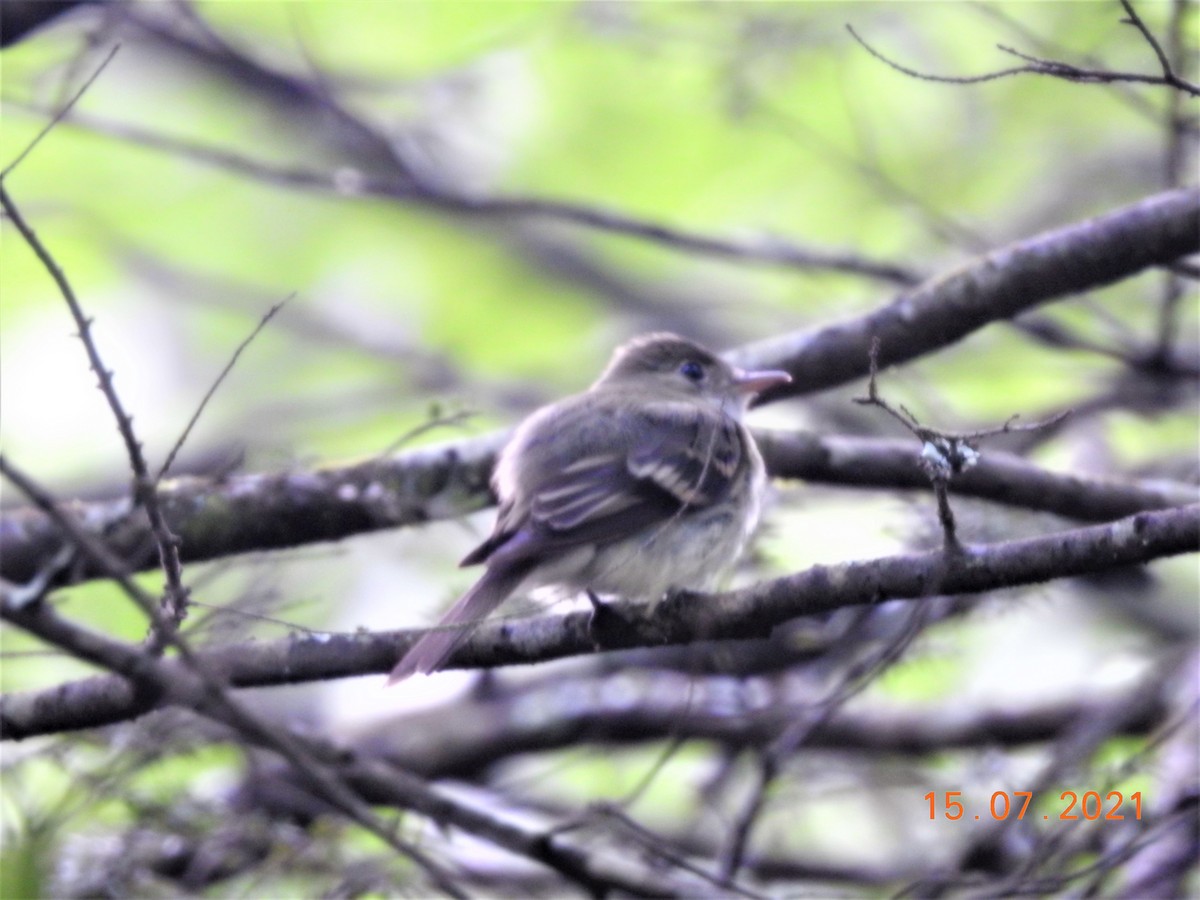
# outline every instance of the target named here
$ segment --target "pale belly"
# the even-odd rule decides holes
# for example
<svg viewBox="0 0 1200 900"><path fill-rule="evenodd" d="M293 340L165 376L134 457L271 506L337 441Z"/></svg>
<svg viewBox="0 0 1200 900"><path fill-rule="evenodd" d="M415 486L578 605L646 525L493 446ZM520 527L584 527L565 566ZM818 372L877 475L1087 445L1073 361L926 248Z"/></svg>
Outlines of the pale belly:
<svg viewBox="0 0 1200 900"><path fill-rule="evenodd" d="M740 555L748 538L757 526L760 510L759 491L750 491L752 499L740 508L722 507L681 515L631 539L600 548L580 548L565 556L552 571L540 570L536 581L522 586L526 590L550 585L558 590L539 591L539 595L560 596L589 590L600 595L613 595L631 600L656 602L670 589L709 590Z"/></svg>

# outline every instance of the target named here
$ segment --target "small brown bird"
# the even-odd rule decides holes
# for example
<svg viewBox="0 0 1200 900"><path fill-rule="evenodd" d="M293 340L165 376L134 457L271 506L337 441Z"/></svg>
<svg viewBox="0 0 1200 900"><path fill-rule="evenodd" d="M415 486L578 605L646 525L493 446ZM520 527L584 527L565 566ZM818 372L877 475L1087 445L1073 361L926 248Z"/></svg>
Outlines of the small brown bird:
<svg viewBox="0 0 1200 900"><path fill-rule="evenodd" d="M706 589L736 559L758 521L765 478L761 457L742 419L752 396L792 379L783 371L743 372L696 343L666 332L637 337L617 349L605 371L589 390L537 410L520 425L500 455L491 481L501 504L492 535L463 559L462 566L486 563L486 572L441 619L440 626L464 625L426 633L391 672L390 682L438 669L478 622L513 594L547 586L656 601L672 588Z"/></svg>

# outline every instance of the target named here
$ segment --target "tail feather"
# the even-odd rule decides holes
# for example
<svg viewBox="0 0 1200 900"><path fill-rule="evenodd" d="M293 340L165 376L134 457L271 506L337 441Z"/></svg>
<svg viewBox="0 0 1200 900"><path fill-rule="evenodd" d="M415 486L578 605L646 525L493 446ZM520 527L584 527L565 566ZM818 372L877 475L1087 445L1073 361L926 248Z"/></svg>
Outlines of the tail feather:
<svg viewBox="0 0 1200 900"><path fill-rule="evenodd" d="M394 684L416 673L428 674L440 668L454 651L471 633L476 625L496 608L513 592L520 580L515 574L494 568L488 570L455 604L439 621L438 630L427 632L406 652L389 676L388 685Z"/></svg>

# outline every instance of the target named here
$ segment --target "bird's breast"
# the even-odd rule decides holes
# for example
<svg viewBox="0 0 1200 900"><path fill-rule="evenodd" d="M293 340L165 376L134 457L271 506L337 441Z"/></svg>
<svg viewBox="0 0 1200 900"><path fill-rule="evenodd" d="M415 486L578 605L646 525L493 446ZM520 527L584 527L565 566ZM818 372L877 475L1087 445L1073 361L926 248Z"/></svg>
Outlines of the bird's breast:
<svg viewBox="0 0 1200 900"><path fill-rule="evenodd" d="M737 501L732 498L709 507L687 509L633 536L600 548L580 575L576 587L635 600L657 601L670 589L709 590L721 575L737 560L759 520L764 477L760 463L747 468L743 476L747 481Z"/></svg>

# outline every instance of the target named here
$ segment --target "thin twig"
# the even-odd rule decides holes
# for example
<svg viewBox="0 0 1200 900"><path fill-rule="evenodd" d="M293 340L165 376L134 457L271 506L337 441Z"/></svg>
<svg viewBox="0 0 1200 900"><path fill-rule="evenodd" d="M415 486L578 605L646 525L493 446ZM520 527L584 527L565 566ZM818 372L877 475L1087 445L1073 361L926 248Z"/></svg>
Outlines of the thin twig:
<svg viewBox="0 0 1200 900"><path fill-rule="evenodd" d="M1121 21L1134 27L1140 32L1157 57L1163 73L1163 77L1169 82L1174 83L1176 79L1172 66L1164 50L1137 13L1129 0L1120 0L1121 6L1126 12L1128 18Z"/></svg>
<svg viewBox="0 0 1200 900"><path fill-rule="evenodd" d="M1148 359L1164 370L1170 369L1174 361L1180 303L1185 291L1183 277L1168 269L1163 276L1159 306L1156 349ZM1167 187L1181 184L1185 176L1184 169L1188 153L1188 144L1184 126L1183 95L1177 92L1172 94L1163 113L1165 136L1163 159L1163 182ZM1130 16L1126 22L1138 28L1154 50L1166 75L1173 75L1171 59L1180 65L1185 64L1186 50L1183 37L1185 2L1173 2L1168 32L1170 54L1155 40L1131 6L1122 0Z"/></svg>
<svg viewBox="0 0 1200 900"><path fill-rule="evenodd" d="M164 478L207 405L223 381L233 368L243 352L277 313L296 296L294 292L282 300L272 305L262 317L251 332L237 347L228 362L211 385L171 450L155 478L156 484Z"/></svg>
<svg viewBox="0 0 1200 900"><path fill-rule="evenodd" d="M1001 434L1042 430L1059 423L1073 412L1069 408L1045 420L1026 424L1015 424L1019 414L1014 414L999 427L967 432L951 432L922 425L912 412L902 405L897 410L878 391L880 340L877 336L872 339L869 354L868 396L855 398L854 403L879 407L893 417L922 442L921 465L930 480L937 501L938 517L942 528L945 548L948 552L960 552L963 548L957 536L956 523L949 500L949 483L957 475L975 466L981 457L975 445L979 440Z"/></svg>
<svg viewBox="0 0 1200 900"><path fill-rule="evenodd" d="M878 365L880 342L877 338L872 341L870 353L870 363L868 387L868 396L853 399L857 404L879 406L895 418L917 437L923 440L940 439L956 442L968 442L1003 434L1042 430L1058 424L1072 414L1073 410L1069 409L1061 411L1046 419L1028 423L1016 424L1021 414L1015 413L1000 426L965 432L957 432L923 426L913 413L902 404L897 412L882 396L877 389Z"/></svg>
<svg viewBox="0 0 1200 900"><path fill-rule="evenodd" d="M845 28L854 39L872 56L889 67L901 73L920 80L954 84L973 84L995 80L1012 75L1030 71L1030 67L1019 67L973 76L944 76L925 73L908 67L887 57L868 43L850 24L846 23Z"/></svg>
<svg viewBox="0 0 1200 900"><path fill-rule="evenodd" d="M671 840L639 823L617 805L609 802L592 805L588 812L590 820L603 819L612 821L654 859L668 863L693 874L722 891L722 895L734 895L765 900L765 896L733 881L724 881L706 871L694 862L685 851L670 846Z"/></svg>
<svg viewBox="0 0 1200 900"><path fill-rule="evenodd" d="M177 537L171 533L161 509L140 444L133 429L132 418L125 410L113 383L112 372L105 367L91 333L92 320L86 315L63 270L20 213L0 175L0 206L55 282L78 328L78 333L99 386L112 412L124 444L133 475L133 498L135 506L142 505L146 510L166 581L162 604L168 615L157 624L175 629L186 614L187 589L183 584ZM59 122L93 83L116 52L115 47L58 116L47 125L4 171L6 175ZM156 629L151 632L150 648L161 650L166 643L165 636Z"/></svg>
<svg viewBox="0 0 1200 900"><path fill-rule="evenodd" d="M902 627L894 636L860 660L854 659L840 672L838 682L824 698L799 707L789 716L790 724L766 746L759 749L757 777L754 787L730 829L729 837L719 854L721 878L732 879L744 863L749 840L765 806L769 790L786 763L815 731L827 725L848 701L868 688L880 674L900 659L931 620L929 602L918 602L908 608ZM860 627L869 620L873 609L865 609L857 622ZM830 658L836 658L840 644L830 649Z"/></svg>
<svg viewBox="0 0 1200 900"><path fill-rule="evenodd" d="M982 0L977 0L973 5L977 11L1000 23L1013 32L1029 45L1039 47L1045 55L1051 56L1056 53L1061 56L1064 52L1062 45L1046 38L1026 27L1018 20L1006 14L999 8ZM1115 95L1132 110L1149 122L1158 122L1159 112L1155 105L1130 84L1116 83L1109 85ZM1103 62L1088 54L1079 55L1080 65L1098 69L1103 67Z"/></svg>
<svg viewBox="0 0 1200 900"><path fill-rule="evenodd" d="M130 126L99 121L91 117L74 116L65 123L122 140L127 140L274 185L330 192L344 197L377 198L409 202L438 211L490 218L517 217L555 220L658 245L678 253L726 258L754 264L774 265L803 270L831 270L905 286L920 282L920 276L909 267L883 260L870 259L855 253L806 247L774 234L743 238L710 235L663 223L638 218L620 211L586 203L517 195L485 195L457 193L392 176L372 177L352 168L331 172L277 166L219 148L204 146ZM9 100L11 104L40 113L37 106Z"/></svg>
<svg viewBox="0 0 1200 900"><path fill-rule="evenodd" d="M1029 65L1009 68L973 76L943 76L919 71L903 65L889 58L867 43L850 25L846 24L847 31L872 56L898 72L923 81L961 85L982 83L1020 74L1039 74L1076 82L1091 83L1107 83L1130 82L1163 85L1175 88L1200 97L1200 87L1172 73L1163 76L1099 69L1087 69L1065 62L1042 59L1021 52L1005 45L996 45L999 50L1027 61Z"/></svg>
<svg viewBox="0 0 1200 900"><path fill-rule="evenodd" d="M716 880L723 886L731 885L745 861L747 846L753 829L765 807L767 795L779 773L779 758L767 748L763 748L754 756L757 763L753 788L735 818L717 856Z"/></svg>
<svg viewBox="0 0 1200 900"><path fill-rule="evenodd" d="M85 313L60 266L24 219L8 192L4 182L0 179L0 206L46 269L58 287L78 328L78 333L99 386L115 418L134 477L133 492L134 505L142 505L146 510L166 581L163 602L168 617L158 623L164 627L176 628L186 613L187 590L182 581L182 570L178 548L178 539L170 531L155 493L155 484L150 478L140 442L134 433L131 416L127 413L115 389L111 371L106 368L91 334L92 321ZM164 645L164 635L152 632L152 646L160 650Z"/></svg>
<svg viewBox="0 0 1200 900"><path fill-rule="evenodd" d="M385 457L390 456L419 437L438 428L455 426L464 424L476 415L475 411L467 409L459 410L446 414L436 404L430 407L430 415L428 419L403 433L389 444L380 455Z"/></svg>
<svg viewBox="0 0 1200 900"><path fill-rule="evenodd" d="M13 201L4 184L0 181L0 206L56 283L79 329L79 336L84 345L90 367L98 378L98 385L115 417L136 477L145 478L147 471L140 444L132 430L132 418L126 411L114 388L111 371L106 369L91 336L92 320L86 316L74 292L61 268L25 220Z"/></svg>
<svg viewBox="0 0 1200 900"><path fill-rule="evenodd" d="M1030 314L1009 322L1009 326L1044 345L1056 348L1065 348L1093 353L1120 363L1135 372L1147 372L1159 377L1165 376L1191 380L1200 377L1200 364L1190 360L1175 358L1163 358L1160 347L1147 347L1136 344L1123 335L1114 335L1113 340L1123 346L1111 346L1077 333L1050 317Z"/></svg>
<svg viewBox="0 0 1200 900"><path fill-rule="evenodd" d="M0 171L0 181L4 180L32 151L41 141L73 108L78 101L88 90L112 60L120 48L120 44L115 44L94 71L68 101L55 113L17 157Z"/></svg>

